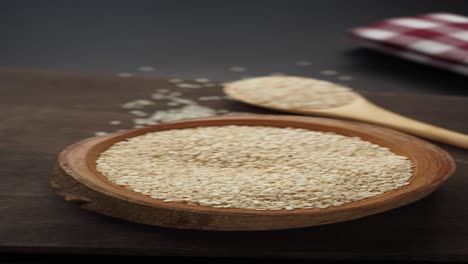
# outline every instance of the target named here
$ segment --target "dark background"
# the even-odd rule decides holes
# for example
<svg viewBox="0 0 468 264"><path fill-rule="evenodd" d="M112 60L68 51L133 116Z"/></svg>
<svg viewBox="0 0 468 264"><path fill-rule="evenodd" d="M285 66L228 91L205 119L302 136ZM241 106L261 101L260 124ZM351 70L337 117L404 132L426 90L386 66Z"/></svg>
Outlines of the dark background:
<svg viewBox="0 0 468 264"><path fill-rule="evenodd" d="M324 78L330 78L319 74L320 70L331 69L355 77L350 86L365 89L399 90L448 94L467 94L466 82L467 77L357 48L346 38L346 31L350 28L397 16L409 16L429 12L452 12L468 16L468 0L458 0L422 1L418 0L380 1L373 0L285 1L182 1L178 0L156 1L21 1L0 1L0 66L7 67L52 69L57 70L108 73L128 72L133 73L141 66L150 65L158 69L151 75L189 78L204 77L220 80L232 80L244 75L262 75L275 72ZM243 73L234 73L227 70L233 66L242 66L248 69ZM302 60L313 62L310 67L296 67L295 62Z"/></svg>
<svg viewBox="0 0 468 264"><path fill-rule="evenodd" d="M468 95L468 77L410 62L358 48L346 38L346 31L350 28L367 24L391 17L415 15L430 12L451 12L468 16L468 1L423 1L419 0L377 1L365 0L347 1L176 1L88 1L0 1L0 67L57 70L114 74L125 72L141 75L188 78L206 77L217 80L231 80L246 76L266 75L275 72L314 77L336 81L336 77L320 75L320 71L330 69L352 76L353 80L346 83L352 87L364 90L455 95ZM76 256L57 257L13 254L2 260L14 262L27 262L80 259ZM446 206L438 204L441 198L450 196L448 190L430 197L431 202L412 205L416 209L423 207L427 213L436 202L440 211ZM438 246L454 259L467 259L456 251L428 240L428 244ZM376 229L375 219L379 219L391 225L393 217L397 217L394 211L384 216L375 216L372 228ZM366 218L350 224L365 230L367 223L373 221ZM138 72L138 66L154 66L156 70L150 73ZM237 73L227 70L233 66L247 67L247 72ZM295 63L303 60L312 62L309 67L297 67ZM465 205L455 203L452 207L464 214ZM411 215L412 208L404 207L400 217ZM336 233L341 230L346 234L346 224L334 226ZM312 232L326 234L328 226L322 226ZM452 218L448 224L462 228L463 224ZM300 237L301 230L292 230L292 237ZM144 238L146 233L146 227L137 227ZM461 191L452 195L461 199L465 197ZM158 261L169 262L175 260L163 258ZM131 261L135 258L125 257L123 261ZM96 216L101 221L115 222ZM406 106L405 111L411 112L411 106ZM447 236L456 235L454 229ZM316 263L323 263L319 255ZM48 172L48 163L42 168ZM369 248L376 246L369 241ZM88 89L99 89L91 85ZM199 264L207 261L198 259ZM214 264L220 260L210 260ZM49 231L44 229L42 236ZM210 234L216 237L221 234Z"/></svg>

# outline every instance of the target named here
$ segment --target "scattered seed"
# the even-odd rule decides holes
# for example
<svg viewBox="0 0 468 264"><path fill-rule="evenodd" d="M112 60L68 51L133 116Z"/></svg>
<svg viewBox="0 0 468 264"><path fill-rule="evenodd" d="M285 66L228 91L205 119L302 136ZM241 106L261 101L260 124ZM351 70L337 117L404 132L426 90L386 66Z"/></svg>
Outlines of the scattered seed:
<svg viewBox="0 0 468 264"><path fill-rule="evenodd" d="M148 124L148 120L143 118L135 118L137 119L133 119L133 123L137 125L146 125Z"/></svg>
<svg viewBox="0 0 468 264"><path fill-rule="evenodd" d="M172 83L180 83L184 81L182 79L172 78L174 79L169 79L169 82Z"/></svg>
<svg viewBox="0 0 468 264"><path fill-rule="evenodd" d="M173 98L173 103L183 104L183 107L157 111L145 118L137 118L132 120L136 124L144 124L148 125L157 123L174 121L183 119L205 117L214 116L217 114L216 110L208 107L198 105L195 101L179 98Z"/></svg>
<svg viewBox="0 0 468 264"><path fill-rule="evenodd" d="M168 98L173 102L175 102L180 104L189 105L196 105L197 103L193 100L181 98L175 97L170 97L172 98Z"/></svg>
<svg viewBox="0 0 468 264"><path fill-rule="evenodd" d="M142 66L138 68L139 71L146 72L151 72L155 70L155 68L151 66Z"/></svg>
<svg viewBox="0 0 468 264"><path fill-rule="evenodd" d="M144 107L145 106L149 105L153 105L155 103L149 100L142 99L138 99L138 100L131 101L126 103L122 105L122 108L127 109L140 109Z"/></svg>
<svg viewBox="0 0 468 264"><path fill-rule="evenodd" d="M297 61L296 64L296 66L303 67L310 66L312 63L308 61Z"/></svg>
<svg viewBox="0 0 468 264"><path fill-rule="evenodd" d="M215 100L219 100L223 97L217 96L201 96L203 97L198 97L198 100L202 101Z"/></svg>
<svg viewBox="0 0 468 264"><path fill-rule="evenodd" d="M138 110L131 110L133 111L129 111L129 113L134 115L137 116L141 117L143 116L147 116L148 114L148 113Z"/></svg>
<svg viewBox="0 0 468 264"><path fill-rule="evenodd" d="M195 82L204 83L206 83L210 81L209 79L205 78L197 78L196 77Z"/></svg>
<svg viewBox="0 0 468 264"><path fill-rule="evenodd" d="M133 76L133 74L131 73L124 72L122 73L118 73L117 76L121 78L128 78Z"/></svg>
<svg viewBox="0 0 468 264"><path fill-rule="evenodd" d="M168 101L167 106L177 106L180 104L176 102L169 102Z"/></svg>
<svg viewBox="0 0 468 264"><path fill-rule="evenodd" d="M118 125L122 124L122 121L116 120L112 120L114 121L110 121L109 124L112 125Z"/></svg>
<svg viewBox="0 0 468 264"><path fill-rule="evenodd" d="M109 134L107 132L97 131L98 132L94 132L95 137L96 136L101 136Z"/></svg>
<svg viewBox="0 0 468 264"><path fill-rule="evenodd" d="M332 70L324 70L320 72L320 74L325 75L335 75L339 72Z"/></svg>
<svg viewBox="0 0 468 264"><path fill-rule="evenodd" d="M180 88L190 88L195 89L200 88L203 86L199 84L180 83L176 85Z"/></svg>

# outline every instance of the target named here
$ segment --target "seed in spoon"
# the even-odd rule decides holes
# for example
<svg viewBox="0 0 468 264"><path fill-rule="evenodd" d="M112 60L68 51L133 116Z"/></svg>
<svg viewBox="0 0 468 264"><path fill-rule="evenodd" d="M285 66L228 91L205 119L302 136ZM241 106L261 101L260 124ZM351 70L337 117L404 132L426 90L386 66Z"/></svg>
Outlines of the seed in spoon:
<svg viewBox="0 0 468 264"><path fill-rule="evenodd" d="M261 105L266 107L296 109L322 109L336 107L345 105L354 100L358 96L349 88L343 87L333 83L309 78L292 76L266 76L236 81L226 84L226 87L234 94L246 99L249 103Z"/></svg>

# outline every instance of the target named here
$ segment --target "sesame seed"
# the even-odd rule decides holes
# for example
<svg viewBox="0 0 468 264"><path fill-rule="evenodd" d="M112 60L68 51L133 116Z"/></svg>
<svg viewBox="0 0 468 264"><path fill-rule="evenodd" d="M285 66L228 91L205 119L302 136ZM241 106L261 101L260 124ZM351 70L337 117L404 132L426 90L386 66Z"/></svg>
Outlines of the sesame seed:
<svg viewBox="0 0 468 264"><path fill-rule="evenodd" d="M312 63L308 61L297 61L296 64L296 66L303 67L310 66Z"/></svg>
<svg viewBox="0 0 468 264"><path fill-rule="evenodd" d="M314 131L297 128L282 128L262 126L232 126L227 126L178 129L149 133L118 142L103 152L96 161L98 171L110 180L133 191L167 202L180 202L220 208L239 208L255 210L290 210L316 208L324 209L339 206L379 195L406 186L411 179L413 163L406 157L395 154L388 149L356 137L349 137L329 132Z"/></svg>
<svg viewBox="0 0 468 264"><path fill-rule="evenodd" d="M173 102L184 105L183 107L156 111L152 114L145 118L141 118L133 119L134 123L149 124L153 124L157 123L174 121L183 119L192 118L207 117L217 115L216 110L208 107L198 105L197 103L191 100L179 98L172 98Z"/></svg>
<svg viewBox="0 0 468 264"><path fill-rule="evenodd" d="M96 136L101 136L109 134L107 132L97 131L98 132L94 132L95 137Z"/></svg>
<svg viewBox="0 0 468 264"><path fill-rule="evenodd" d="M167 80L171 83L179 83L184 81L181 79L174 78L172 79Z"/></svg>
<svg viewBox="0 0 468 264"><path fill-rule="evenodd" d="M203 97L198 97L198 100L203 101L215 100L219 100L223 98L219 96L201 96Z"/></svg>
<svg viewBox="0 0 468 264"><path fill-rule="evenodd" d="M143 116L147 116L148 114L148 113L138 110L131 110L133 111L129 111L129 113L134 115L137 116L141 117Z"/></svg>
<svg viewBox="0 0 468 264"><path fill-rule="evenodd" d="M206 83L210 81L209 79L205 78L197 78L196 77L195 82L204 83Z"/></svg>
<svg viewBox="0 0 468 264"><path fill-rule="evenodd" d="M320 74L325 75L336 75L338 72L334 70L324 70L320 72Z"/></svg>
<svg viewBox="0 0 468 264"><path fill-rule="evenodd" d="M357 95L350 89L330 82L303 77L287 76L266 76L237 81L225 85L229 87L250 100L252 102L276 108L282 108L289 109L293 108L312 109L336 107L344 105L353 101Z"/></svg>
<svg viewBox="0 0 468 264"><path fill-rule="evenodd" d="M112 125L118 125L122 124L122 121L116 120L112 120L114 121L109 121L109 124Z"/></svg>
<svg viewBox="0 0 468 264"><path fill-rule="evenodd" d="M140 66L138 69L139 71L144 72L151 72L155 70L155 68L151 66Z"/></svg>
<svg viewBox="0 0 468 264"><path fill-rule="evenodd" d="M133 75L132 73L122 72L123 73L118 73L117 76L121 78L128 78L133 76Z"/></svg>
<svg viewBox="0 0 468 264"><path fill-rule="evenodd" d="M176 85L180 88L187 88L191 89L189 88L194 89L200 88L203 86L199 84L180 83L179 83Z"/></svg>
<svg viewBox="0 0 468 264"><path fill-rule="evenodd" d="M137 100L131 101L126 103L122 105L122 108L127 109L140 109L148 105L154 105L154 102L153 102L149 100L143 99L139 99Z"/></svg>

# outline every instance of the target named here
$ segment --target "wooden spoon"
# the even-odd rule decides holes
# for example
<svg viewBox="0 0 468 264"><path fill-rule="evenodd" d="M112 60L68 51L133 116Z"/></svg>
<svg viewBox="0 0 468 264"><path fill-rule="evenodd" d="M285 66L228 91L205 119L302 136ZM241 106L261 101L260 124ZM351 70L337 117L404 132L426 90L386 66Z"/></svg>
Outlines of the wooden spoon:
<svg viewBox="0 0 468 264"><path fill-rule="evenodd" d="M468 135L435 126L408 118L379 107L357 93L347 88L328 82L308 78L288 76L280 77L273 76L253 78L225 84L224 92L232 98L242 102L261 107L279 111L308 115L348 119L386 126L418 136L463 148L468 150ZM339 101L333 101L333 96L338 97Z"/></svg>
<svg viewBox="0 0 468 264"><path fill-rule="evenodd" d="M374 214L405 205L420 199L433 191L455 171L455 164L450 155L436 146L417 138L392 130L365 124L331 119L295 116L265 115L236 116L208 118L161 124L84 140L68 147L60 154L57 167L51 179L51 184L67 201L75 203L86 209L106 215L139 223L177 228L215 230L266 230L305 227L349 220ZM110 181L96 170L96 161L100 154L112 145L125 139L151 132L175 129L227 125L293 127L321 131L333 132L347 136L356 136L379 145L387 147L397 154L406 156L414 162L413 176L408 185L370 198L345 204L337 207L270 211L260 211L248 209L219 208L174 202L169 203L129 190Z"/></svg>

